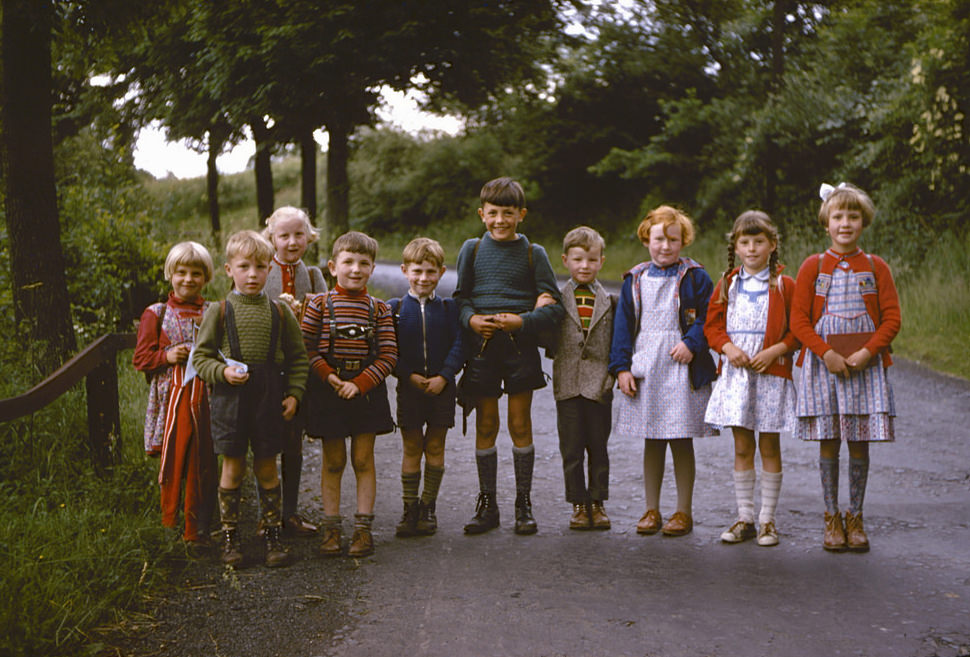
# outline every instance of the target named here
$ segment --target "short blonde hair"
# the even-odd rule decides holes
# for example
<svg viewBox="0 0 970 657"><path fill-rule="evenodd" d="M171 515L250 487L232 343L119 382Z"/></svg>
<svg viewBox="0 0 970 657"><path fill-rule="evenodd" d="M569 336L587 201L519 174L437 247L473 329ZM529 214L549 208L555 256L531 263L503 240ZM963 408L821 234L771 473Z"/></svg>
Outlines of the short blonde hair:
<svg viewBox="0 0 970 657"><path fill-rule="evenodd" d="M827 229L830 212L837 209L861 212L864 227L868 227L873 221L875 214L875 208L872 200L863 190L849 183L842 183L832 191L823 202L820 208L818 218L820 224Z"/></svg>
<svg viewBox="0 0 970 657"><path fill-rule="evenodd" d="M331 258L332 260L336 260L338 255L341 251L366 255L376 261L378 249L378 244L377 240L359 231L350 231L338 237L333 244Z"/></svg>
<svg viewBox="0 0 970 657"><path fill-rule="evenodd" d="M427 261L439 268L444 265L444 251L440 243L433 239L425 237L418 237L409 242L404 248L402 252L402 260L404 265L413 264L419 264Z"/></svg>
<svg viewBox="0 0 970 657"><path fill-rule="evenodd" d="M605 251L605 239L594 229L587 226L579 226L569 231L565 236L563 242L563 254L567 254L570 248L577 247L582 248L587 251L591 251L598 246L601 257Z"/></svg>
<svg viewBox="0 0 970 657"><path fill-rule="evenodd" d="M265 221L266 227L262 232L263 236L273 244L273 237L278 222L293 219L297 219L302 220L307 237L307 243L311 244L317 241L320 235L319 230L314 227L310 221L308 214L302 209L291 206L282 206L274 211Z"/></svg>
<svg viewBox="0 0 970 657"><path fill-rule="evenodd" d="M227 263L238 256L254 259L259 262L270 262L276 250L271 243L256 231L250 230L242 230L231 235L226 244L225 253Z"/></svg>
<svg viewBox="0 0 970 657"><path fill-rule="evenodd" d="M181 266L198 267L204 271L206 283L212 279L214 267L210 253L203 245L193 241L185 241L174 245L169 251L164 264L164 275L166 280L171 281L177 267Z"/></svg>
<svg viewBox="0 0 970 657"><path fill-rule="evenodd" d="M637 230L637 235L641 242L648 242L650 237L650 231L653 226L659 224L663 226L664 234L668 236L667 229L672 225L681 225L682 245L686 247L694 241L695 231L693 223L689 216L679 209L666 205L662 205L649 212L641 222Z"/></svg>

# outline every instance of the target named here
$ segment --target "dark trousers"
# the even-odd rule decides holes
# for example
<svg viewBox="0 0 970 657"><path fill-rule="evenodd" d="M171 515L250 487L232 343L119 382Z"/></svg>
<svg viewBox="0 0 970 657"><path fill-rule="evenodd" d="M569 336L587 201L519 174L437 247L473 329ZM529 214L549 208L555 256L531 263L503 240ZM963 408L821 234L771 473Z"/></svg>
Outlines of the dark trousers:
<svg viewBox="0 0 970 657"><path fill-rule="evenodd" d="M562 456L566 498L570 504L583 504L591 500L602 501L608 499L609 477L609 459L607 446L612 424L612 405L596 402L580 396L556 402L560 451ZM588 454L588 487L584 469L584 459Z"/></svg>

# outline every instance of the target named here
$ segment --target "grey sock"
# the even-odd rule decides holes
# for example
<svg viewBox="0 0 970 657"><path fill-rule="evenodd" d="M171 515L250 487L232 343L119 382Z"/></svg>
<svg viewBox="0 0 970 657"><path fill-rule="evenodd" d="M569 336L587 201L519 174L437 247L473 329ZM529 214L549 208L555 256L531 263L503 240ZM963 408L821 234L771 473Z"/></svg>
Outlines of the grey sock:
<svg viewBox="0 0 970 657"><path fill-rule="evenodd" d="M516 494L531 493L534 467L535 457L535 449L533 444L526 447L512 447L513 461L516 483Z"/></svg>
<svg viewBox="0 0 970 657"><path fill-rule="evenodd" d="M476 449L476 461L481 492L493 495L496 493L497 483L497 447L493 446L492 448L486 449Z"/></svg>

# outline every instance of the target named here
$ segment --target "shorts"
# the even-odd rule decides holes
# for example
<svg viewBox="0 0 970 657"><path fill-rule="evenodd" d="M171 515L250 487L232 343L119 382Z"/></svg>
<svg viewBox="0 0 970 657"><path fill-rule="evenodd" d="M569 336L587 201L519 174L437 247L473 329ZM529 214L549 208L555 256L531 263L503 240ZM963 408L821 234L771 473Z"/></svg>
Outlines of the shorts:
<svg viewBox="0 0 970 657"><path fill-rule="evenodd" d="M428 395L416 388L406 379L399 379L397 387L397 425L403 429L422 429L425 425L452 428L455 423L455 415L456 387L454 383L449 381L439 395Z"/></svg>
<svg viewBox="0 0 970 657"><path fill-rule="evenodd" d="M280 453L282 447L284 424L282 408L284 374L276 367L261 363L248 365L249 379L245 384L237 386L226 383L215 383L210 400L210 419L214 453L232 457L245 457L250 447L255 458L273 457Z"/></svg>
<svg viewBox="0 0 970 657"><path fill-rule="evenodd" d="M541 361L535 337L515 335L497 331L488 341L473 333L472 343L474 356L468 359L462 380L463 395L469 397L499 398L503 393L511 395L542 388L546 385L546 379L541 366Z"/></svg>
<svg viewBox="0 0 970 657"><path fill-rule="evenodd" d="M315 373L310 372L306 396L307 401L306 432L309 437L326 440L344 438L362 434L386 434L394 431L394 424L391 416L386 383L382 381L379 385L367 393L348 400L341 399L329 384L321 381Z"/></svg>

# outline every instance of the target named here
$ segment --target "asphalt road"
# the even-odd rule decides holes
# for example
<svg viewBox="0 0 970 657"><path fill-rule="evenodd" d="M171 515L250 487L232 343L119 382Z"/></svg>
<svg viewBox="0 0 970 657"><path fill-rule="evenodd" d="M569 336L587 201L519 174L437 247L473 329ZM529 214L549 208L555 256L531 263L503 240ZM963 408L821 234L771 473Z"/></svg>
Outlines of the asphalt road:
<svg viewBox="0 0 970 657"><path fill-rule="evenodd" d="M731 437L696 439L697 469L693 533L683 538L639 537L633 527L644 510L641 442L615 434L611 439L610 532L577 532L566 529L571 508L565 503L551 386L535 393L533 417L537 455L533 501L540 532L532 537L512 533L514 486L510 441L504 427L499 437L499 499L504 525L482 536L463 536L462 526L473 513L477 488L472 435L462 436L459 426L448 437L445 476L438 505L439 533L432 537L396 539L393 531L401 512L399 473L401 448L398 433L377 438L378 493L375 526L377 554L363 560L315 558L315 538L290 541L297 563L275 572L258 565L227 574L213 561L196 563L143 627L134 629L121 653L143 655L295 655L347 657L420 656L784 656L848 655L918 657L970 655L970 382L943 376L903 360L890 370L898 404L897 443L874 446L864 515L873 550L867 554L828 554L821 549L823 509L815 446L782 436L784 478L777 520L781 543L776 547L720 544L719 533L734 519ZM306 442L302 508L319 519L319 444ZM669 456L661 512L671 514L675 497ZM349 467L344 478L344 516L353 515L353 477ZM847 455L842 457L842 500L847 501ZM246 554L257 562L260 545L248 540Z"/></svg>

